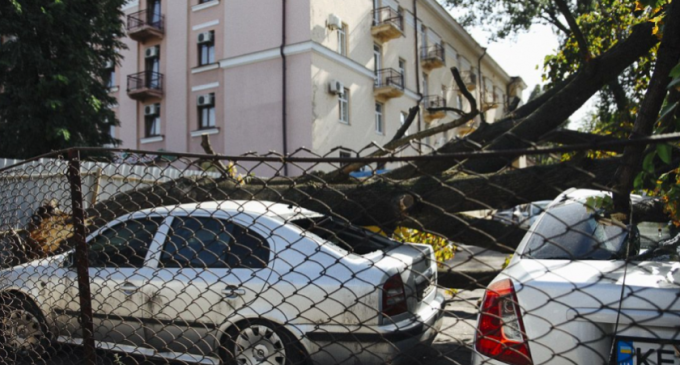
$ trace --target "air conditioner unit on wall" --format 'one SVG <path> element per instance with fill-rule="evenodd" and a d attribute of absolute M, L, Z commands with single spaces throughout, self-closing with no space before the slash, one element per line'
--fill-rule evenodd
<path fill-rule="evenodd" d="M 145 58 L 155 58 L 159 56 L 159 47 L 157 46 L 152 46 L 154 47 L 150 47 L 145 50 Z"/>
<path fill-rule="evenodd" d="M 149 105 L 146 105 L 144 111 L 145 116 L 154 116 L 159 115 L 160 109 L 160 104 L 153 104 Z"/>
<path fill-rule="evenodd" d="M 344 94 L 344 84 L 341 82 L 337 80 L 332 80 L 329 84 L 329 93 L 339 95 Z"/>
<path fill-rule="evenodd" d="M 214 105 L 214 94 L 210 93 L 212 94 L 208 94 L 200 95 L 197 98 L 197 105 L 200 106 L 210 106 Z"/>
<path fill-rule="evenodd" d="M 331 30 L 342 28 L 342 22 L 341 18 L 336 15 L 332 14 L 329 14 L 327 25 Z"/>
<path fill-rule="evenodd" d="M 213 41 L 214 33 L 212 32 L 202 32 L 204 33 L 199 33 L 197 38 L 198 44 L 210 43 Z"/>

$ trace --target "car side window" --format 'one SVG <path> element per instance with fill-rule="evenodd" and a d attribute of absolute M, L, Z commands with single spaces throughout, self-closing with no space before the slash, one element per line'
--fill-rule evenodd
<path fill-rule="evenodd" d="M 234 228 L 232 233 L 233 237 L 229 259 L 232 267 L 247 268 L 253 269 L 266 267 L 269 261 L 270 248 L 266 239 L 251 230 L 234 223 Z"/>
<path fill-rule="evenodd" d="M 118 224 L 106 230 L 91 240 L 89 250 L 89 267 L 95 267 L 124 268 L 138 268 L 142 267 L 150 245 L 159 227 L 162 223 L 164 218 L 160 217 L 147 217 L 149 218 L 133 219 Z"/>
<path fill-rule="evenodd" d="M 229 222 L 208 217 L 175 217 L 162 252 L 160 266 L 168 268 L 227 268 L 228 264 L 226 260 L 229 244 L 232 238 L 231 234 L 232 226 Z"/>
<path fill-rule="evenodd" d="M 208 217 L 175 217 L 161 255 L 160 266 L 167 268 L 261 268 L 267 265 L 269 254 L 267 241 L 244 228 L 227 221 Z"/>

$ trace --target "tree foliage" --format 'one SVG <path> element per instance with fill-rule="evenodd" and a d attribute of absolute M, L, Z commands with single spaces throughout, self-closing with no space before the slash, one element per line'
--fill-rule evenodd
<path fill-rule="evenodd" d="M 0 51 L 0 157 L 27 158 L 51 151 L 76 146 L 97 146 L 118 142 L 109 135 L 111 126 L 119 124 L 110 106 L 115 102 L 103 80 L 107 77 L 105 67 L 106 61 L 117 61 L 119 57 L 117 51 L 125 47 L 119 40 L 124 35 L 121 8 L 125 0 L 13 0 L 0 2 L 0 34 L 3 40 Z"/>

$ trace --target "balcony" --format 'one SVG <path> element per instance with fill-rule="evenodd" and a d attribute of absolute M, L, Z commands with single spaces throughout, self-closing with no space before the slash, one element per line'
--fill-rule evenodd
<path fill-rule="evenodd" d="M 487 90 L 484 94 L 482 105 L 482 110 L 485 111 L 497 108 L 499 105 L 500 101 L 496 94 L 492 92 L 488 91 Z"/>
<path fill-rule="evenodd" d="M 150 98 L 160 98 L 163 94 L 163 74 L 149 71 L 145 71 L 138 73 L 127 76 L 127 92 L 129 97 L 136 100 L 144 100 Z"/>
<path fill-rule="evenodd" d="M 470 70 L 462 73 L 461 77 L 468 91 L 472 91 L 476 89 L 477 85 L 477 75 L 474 70 Z"/>
<path fill-rule="evenodd" d="M 398 71 L 391 68 L 376 70 L 374 85 L 374 97 L 381 101 L 385 101 L 389 99 L 402 96 L 404 93 L 404 79 L 402 74 Z"/>
<path fill-rule="evenodd" d="M 162 39 L 164 35 L 164 16 L 159 14 L 154 13 L 148 10 L 143 10 L 130 14 L 127 18 L 127 28 L 128 36 L 132 39 L 139 42 L 144 42 L 151 39 Z"/>
<path fill-rule="evenodd" d="M 390 6 L 379 8 L 374 10 L 373 17 L 373 24 L 371 30 L 372 36 L 381 42 L 386 42 L 390 40 L 404 36 L 403 29 L 403 15 L 398 12 L 391 7 Z"/>
<path fill-rule="evenodd" d="M 440 44 L 434 44 L 436 45 L 422 47 L 421 52 L 421 67 L 426 71 L 430 71 L 430 70 L 445 66 L 445 58 L 444 47 Z"/>
<path fill-rule="evenodd" d="M 422 105 L 424 109 L 424 120 L 428 123 L 436 119 L 444 118 L 446 115 L 446 111 L 442 110 L 435 110 L 438 108 L 446 108 L 446 101 L 443 97 L 435 95 L 424 96 L 421 106 Z"/>

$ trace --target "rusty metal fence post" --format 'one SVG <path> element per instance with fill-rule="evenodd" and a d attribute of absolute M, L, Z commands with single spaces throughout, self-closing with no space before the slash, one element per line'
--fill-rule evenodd
<path fill-rule="evenodd" d="M 85 364 L 92 365 L 96 364 L 96 357 L 94 340 L 93 319 L 93 315 L 91 299 L 90 282 L 88 268 L 88 248 L 86 242 L 86 235 L 84 215 L 79 153 L 78 149 L 70 149 L 68 154 L 69 162 L 68 175 L 71 191 L 72 209 L 75 249 L 75 264 L 77 271 L 78 279 L 79 299 L 81 311 L 81 323 L 83 335 L 84 353 Z"/>

